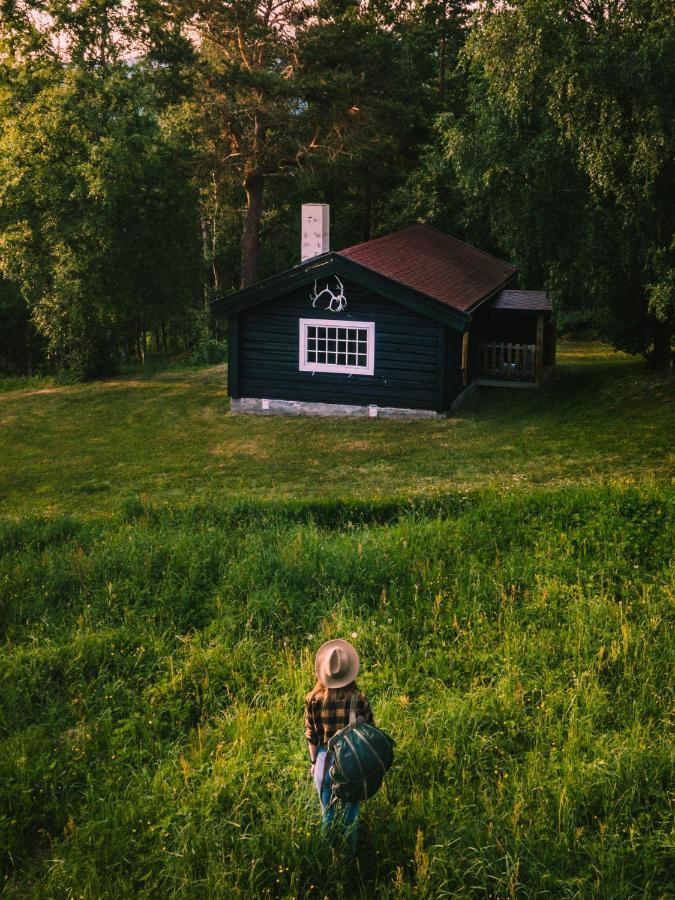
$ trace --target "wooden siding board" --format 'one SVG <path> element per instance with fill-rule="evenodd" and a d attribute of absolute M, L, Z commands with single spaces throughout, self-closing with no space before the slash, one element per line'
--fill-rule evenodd
<path fill-rule="evenodd" d="M 251 395 L 245 390 L 241 391 L 243 396 L 284 397 L 284 392 L 289 388 L 296 390 L 321 392 L 325 390 L 343 392 L 343 402 L 350 402 L 344 388 L 344 383 L 338 380 L 334 380 L 330 373 L 321 373 L 321 377 L 318 375 L 293 379 L 277 379 L 272 383 L 267 376 L 268 372 L 248 374 L 242 381 L 242 386 L 255 384 L 260 391 L 266 389 L 269 393 Z M 435 407 L 437 394 L 435 384 L 430 389 L 429 384 L 412 382 L 406 379 L 397 380 L 389 379 L 374 383 L 364 381 L 364 376 L 352 376 L 349 395 L 354 394 L 377 396 L 381 398 L 392 395 L 393 392 L 428 397 Z M 391 396 L 392 401 L 398 398 Z"/>
<path fill-rule="evenodd" d="M 466 387 L 468 383 L 469 359 L 469 334 L 467 330 L 462 337 L 461 358 L 462 380 L 462 386 Z"/>
<path fill-rule="evenodd" d="M 397 361 L 390 359 L 380 360 L 380 365 L 378 370 L 379 376 L 388 382 L 409 380 L 426 384 L 430 384 L 438 373 L 438 365 L 419 365 L 410 360 L 404 365 L 398 365 Z M 279 377 L 293 377 L 297 366 L 297 356 L 286 353 L 270 353 L 266 355 L 249 355 L 246 347 L 242 351 L 249 359 L 247 370 L 253 370 L 258 369 L 271 375 L 275 374 Z M 330 373 L 321 373 L 304 372 L 302 376 L 316 379 L 320 373 L 322 377 Z M 378 376 L 363 376 L 352 374 L 351 378 L 364 377 L 372 381 L 373 377 L 377 380 Z M 348 376 L 341 373 L 334 373 L 341 380 Z"/>
<path fill-rule="evenodd" d="M 346 394 L 356 390 L 371 390 L 375 393 L 381 394 L 404 390 L 408 387 L 413 390 L 422 390 L 434 398 L 434 408 L 436 407 L 438 392 L 437 373 L 418 373 L 414 371 L 396 372 L 392 370 L 378 378 L 364 375 L 353 375 L 344 389 Z M 341 373 L 318 372 L 313 374 L 309 372 L 302 372 L 297 375 L 290 373 L 286 367 L 265 367 L 259 366 L 246 373 L 240 380 L 240 385 L 254 379 L 260 382 L 267 381 L 271 390 L 279 383 L 286 385 L 318 385 L 323 384 L 344 385 L 344 379 L 350 377 Z M 249 396 L 244 392 L 243 396 Z"/>
<path fill-rule="evenodd" d="M 281 378 L 292 382 L 318 382 L 319 380 L 337 384 L 344 384 L 347 378 L 346 389 L 357 380 L 365 386 L 389 385 L 410 383 L 414 385 L 420 384 L 431 390 L 433 386 L 437 386 L 438 368 L 423 370 L 413 367 L 398 367 L 391 365 L 385 368 L 379 367 L 374 376 L 325 372 L 299 372 L 296 361 L 288 357 L 280 359 L 265 359 L 258 357 L 250 360 L 241 376 L 240 380 L 262 373 L 271 381 Z"/>
<path fill-rule="evenodd" d="M 425 341 L 411 342 L 399 339 L 395 336 L 387 335 L 387 339 L 378 350 L 384 360 L 387 356 L 399 361 L 404 354 L 406 359 L 413 360 L 417 363 L 435 366 L 437 353 L 436 339 L 430 345 L 428 339 Z M 268 353 L 279 352 L 289 353 L 293 350 L 298 351 L 298 328 L 277 334 L 275 344 L 271 342 L 269 333 L 247 331 L 240 335 L 239 341 L 240 347 L 246 347 L 252 352 Z"/>
<path fill-rule="evenodd" d="M 388 338 L 399 343 L 412 343 L 423 347 L 428 345 L 429 336 L 435 329 L 422 329 L 411 324 L 411 330 L 407 332 L 401 322 L 394 326 L 381 321 L 376 311 L 372 310 L 363 316 L 362 320 L 377 321 L 380 331 L 387 333 Z M 261 336 L 267 336 L 272 330 L 278 333 L 294 334 L 297 330 L 297 323 L 291 326 L 287 323 L 279 325 L 272 323 L 262 322 L 247 326 L 247 334 L 253 334 L 257 331 Z M 308 315 L 304 313 L 296 316 L 295 323 L 301 318 L 329 319 L 331 317 L 320 314 Z M 338 326 L 349 327 L 352 321 L 361 321 L 354 317 L 350 320 L 331 320 L 331 324 Z"/>
<path fill-rule="evenodd" d="M 419 369 L 429 372 L 435 372 L 437 367 L 436 363 L 437 351 L 435 347 L 428 351 L 421 347 L 412 347 L 404 345 L 390 345 L 387 341 L 387 346 L 380 348 L 378 355 L 379 362 L 384 366 L 389 363 L 400 368 L 402 351 L 405 351 L 405 358 L 403 368 Z M 263 362 L 267 359 L 288 359 L 298 361 L 297 346 L 294 351 L 288 347 L 272 347 L 260 336 L 246 336 L 241 339 L 240 345 L 243 350 L 252 357 L 259 357 Z"/>
<path fill-rule="evenodd" d="M 239 398 L 239 359 L 240 339 L 239 316 L 235 314 L 229 317 L 228 324 L 228 393 L 231 398 Z"/>
<path fill-rule="evenodd" d="M 352 405 L 366 405 L 373 404 L 403 408 L 424 409 L 434 409 L 435 401 L 435 392 L 406 390 L 399 393 L 393 399 L 391 391 L 353 390 L 347 397 L 340 386 L 328 385 L 315 385 L 311 387 L 304 385 L 288 385 L 285 390 L 282 384 L 268 390 L 268 382 L 252 382 L 245 382 L 246 389 L 242 391 L 242 396 L 272 399 L 310 401 L 314 401 Z"/>
<path fill-rule="evenodd" d="M 447 328 L 441 324 L 438 328 L 437 347 L 437 399 L 436 412 L 444 412 L 446 408 L 447 380 Z"/>

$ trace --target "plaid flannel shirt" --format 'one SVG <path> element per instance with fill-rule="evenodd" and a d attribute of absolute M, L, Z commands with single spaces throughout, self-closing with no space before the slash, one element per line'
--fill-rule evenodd
<path fill-rule="evenodd" d="M 326 747 L 330 738 L 349 723 L 350 705 L 350 694 L 343 698 L 326 702 L 315 700 L 305 704 L 305 714 L 304 718 L 305 730 L 305 736 L 311 744 Z M 359 691 L 355 705 L 356 717 L 362 716 L 367 723 L 374 724 L 372 711 L 365 695 Z"/>

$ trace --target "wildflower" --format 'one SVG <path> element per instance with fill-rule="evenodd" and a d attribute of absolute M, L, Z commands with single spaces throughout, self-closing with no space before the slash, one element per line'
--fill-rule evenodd
<path fill-rule="evenodd" d="M 352 638 L 355 639 L 356 639 L 358 635 L 357 632 L 352 632 L 351 635 Z"/>

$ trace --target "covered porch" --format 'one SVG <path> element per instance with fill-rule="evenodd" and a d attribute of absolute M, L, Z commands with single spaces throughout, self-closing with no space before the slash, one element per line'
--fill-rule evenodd
<path fill-rule="evenodd" d="M 544 292 L 502 290 L 488 307 L 477 314 L 471 335 L 473 381 L 478 385 L 522 387 L 538 386 L 546 379 L 555 363 L 556 334 L 551 302 Z"/>

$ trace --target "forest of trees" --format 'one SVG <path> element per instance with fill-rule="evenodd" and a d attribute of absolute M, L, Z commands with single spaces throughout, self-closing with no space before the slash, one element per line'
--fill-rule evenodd
<path fill-rule="evenodd" d="M 185 352 L 213 339 L 208 300 L 298 262 L 300 203 L 325 201 L 332 206 L 332 246 L 336 249 L 417 221 L 426 222 L 514 262 L 520 270 L 521 288 L 548 288 L 562 323 L 596 328 L 615 346 L 662 362 L 669 358 L 675 313 L 673 210 L 673 105 L 675 33 L 671 0 L 191 0 L 0 0 L 0 375 L 66 371 L 73 379 L 103 376 L 125 361 Z"/>

